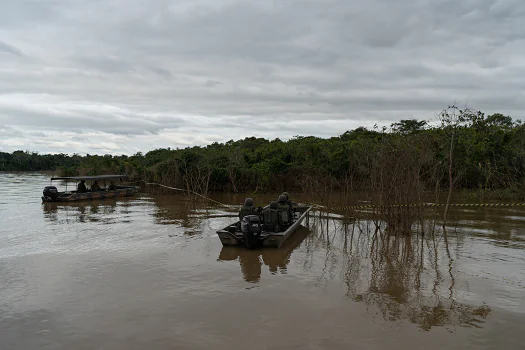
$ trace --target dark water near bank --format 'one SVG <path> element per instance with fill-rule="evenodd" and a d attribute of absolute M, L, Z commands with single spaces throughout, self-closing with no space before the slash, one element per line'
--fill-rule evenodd
<path fill-rule="evenodd" d="M 449 228 L 448 245 L 439 232 L 435 239 L 417 237 L 378 241 L 367 229 L 367 221 L 352 222 L 336 216 L 311 219 L 309 228 L 302 228 L 284 248 L 258 251 L 222 247 L 215 231 L 230 223 L 235 212 L 204 203 L 192 206 L 178 196 L 141 194 L 135 198 L 66 205 L 43 205 L 40 201 L 41 189 L 50 182 L 47 177 L 35 174 L 0 174 L 0 349 L 355 349 L 525 349 L 525 208 L 470 208 L 453 210 L 458 229 Z M 231 204 L 240 203 L 243 198 L 224 195 L 213 198 Z"/>

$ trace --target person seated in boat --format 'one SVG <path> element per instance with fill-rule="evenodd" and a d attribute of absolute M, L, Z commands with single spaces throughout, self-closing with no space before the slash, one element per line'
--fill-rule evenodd
<path fill-rule="evenodd" d="M 240 210 L 239 213 L 239 219 L 242 220 L 244 216 L 251 215 L 256 215 L 257 213 L 256 209 L 254 205 L 254 202 L 252 198 L 246 198 L 243 205 Z"/>
<path fill-rule="evenodd" d="M 277 201 L 271 201 L 269 206 L 268 208 L 264 210 L 263 218 L 263 222 L 265 229 L 266 230 L 272 232 L 278 232 L 279 230 L 279 220 L 278 205 Z"/>
<path fill-rule="evenodd" d="M 98 181 L 95 181 L 93 185 L 91 186 L 91 190 L 92 192 L 101 191 L 101 187 L 99 186 Z"/>
<path fill-rule="evenodd" d="M 77 192 L 79 193 L 83 193 L 87 192 L 87 187 L 86 189 L 85 181 L 83 180 L 81 180 L 79 184 L 77 186 Z"/>
<path fill-rule="evenodd" d="M 113 181 L 111 181 L 109 186 L 108 189 L 108 190 L 112 191 L 110 190 L 116 190 L 116 187 Z"/>
<path fill-rule="evenodd" d="M 293 219 L 296 210 L 295 205 L 298 203 L 294 203 L 291 199 L 288 193 L 287 192 L 283 192 L 283 195 L 285 195 L 288 204 L 290 208 L 290 215 L 293 215 L 291 216 Z"/>
<path fill-rule="evenodd" d="M 278 199 L 278 205 L 277 207 L 279 215 L 279 226 L 289 226 L 292 222 L 292 218 L 290 205 L 289 205 L 285 195 L 280 195 Z"/>
<path fill-rule="evenodd" d="M 282 195 L 284 195 L 286 198 L 288 205 L 290 205 L 290 207 L 292 206 L 292 202 L 290 198 L 289 199 L 289 195 L 288 192 L 283 192 Z"/>

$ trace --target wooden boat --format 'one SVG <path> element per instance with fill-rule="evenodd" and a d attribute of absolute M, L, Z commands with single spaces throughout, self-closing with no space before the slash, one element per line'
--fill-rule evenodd
<path fill-rule="evenodd" d="M 42 202 L 62 202 L 81 201 L 129 196 L 133 195 L 138 191 L 140 187 L 132 186 L 119 185 L 107 187 L 107 181 L 111 182 L 114 180 L 120 180 L 120 182 L 128 176 L 123 175 L 100 175 L 96 176 L 87 176 L 59 177 L 51 178 L 51 182 L 53 181 L 60 180 L 65 181 L 66 190 L 60 193 L 54 185 L 46 186 L 43 191 Z M 84 191 L 73 190 L 67 191 L 67 185 L 68 181 L 83 182 L 90 182 L 92 188 L 94 183 L 102 182 L 104 187 L 95 190 L 87 189 Z"/>
<path fill-rule="evenodd" d="M 289 239 L 300 226 L 302 221 L 309 218 L 309 213 L 313 206 L 299 205 L 293 205 L 293 215 L 292 224 L 287 227 L 285 227 L 278 232 L 268 231 L 262 229 L 258 238 L 259 240 L 259 246 L 264 247 L 272 247 L 279 248 L 288 239 Z M 217 232 L 223 246 L 238 246 L 243 245 L 248 247 L 245 241 L 245 233 L 242 232 L 241 227 L 241 221 L 239 220 L 218 231 Z M 267 205 L 264 209 L 268 209 Z"/>

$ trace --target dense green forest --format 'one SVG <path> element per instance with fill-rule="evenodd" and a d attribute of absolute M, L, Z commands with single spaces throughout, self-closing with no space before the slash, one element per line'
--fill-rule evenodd
<path fill-rule="evenodd" d="M 203 194 L 215 191 L 258 192 L 273 190 L 297 190 L 325 195 L 329 191 L 378 190 L 385 195 L 401 186 L 406 187 L 403 196 L 422 191 L 454 188 L 483 189 L 502 189 L 517 193 L 525 192 L 525 124 L 502 114 L 486 115 L 478 111 L 464 110 L 451 106 L 441 112 L 433 123 L 424 120 L 406 119 L 386 127 L 358 128 L 327 139 L 310 136 L 297 136 L 287 141 L 250 137 L 240 140 L 182 149 L 157 149 L 144 154 L 140 153 L 130 156 L 59 154 L 45 155 L 24 151 L 0 154 L 0 171 L 34 171 L 51 170 L 66 175 L 82 175 L 112 173 L 126 174 L 134 181 L 141 180 L 185 188 Z"/>

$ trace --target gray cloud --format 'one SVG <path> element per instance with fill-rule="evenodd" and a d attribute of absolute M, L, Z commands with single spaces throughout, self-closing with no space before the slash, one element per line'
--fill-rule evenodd
<path fill-rule="evenodd" d="M 30 136 L 38 138 L 44 138 L 48 136 L 45 133 L 41 132 L 31 132 L 27 134 L 29 135 L 27 136 Z"/>
<path fill-rule="evenodd" d="M 84 67 L 82 68 L 98 71 L 105 74 L 134 72 L 133 66 L 125 61 L 125 60 L 114 57 L 94 56 L 78 55 L 70 58 L 70 60 Z M 158 72 L 158 69 L 154 70 Z"/>
<path fill-rule="evenodd" d="M 207 80 L 205 84 L 206 86 L 210 87 L 214 87 L 214 86 L 222 84 L 222 82 L 214 80 Z"/>
<path fill-rule="evenodd" d="M 0 123 L 0 139 L 6 139 L 15 137 L 19 137 L 23 136 L 23 133 L 16 129 L 12 127 L 5 125 L 2 126 Z"/>
<path fill-rule="evenodd" d="M 0 41 L 0 54 L 3 52 L 9 54 L 20 57 L 22 54 L 21 50 L 4 42 Z"/>
<path fill-rule="evenodd" d="M 325 136 L 336 135 L 361 125 L 387 124 L 406 117 L 430 118 L 454 101 L 489 113 L 500 112 L 522 118 L 525 108 L 525 66 L 523 62 L 525 31 L 525 3 L 519 0 L 467 0 L 391 1 L 307 0 L 274 1 L 228 0 L 131 0 L 127 2 L 46 0 L 8 0 L 3 2 L 0 23 L 0 124 L 15 128 L 24 135 L 2 136 L 3 149 L 39 146 L 38 151 L 64 150 L 90 152 L 127 152 L 146 151 L 153 147 L 175 147 L 253 136 L 288 138 L 298 134 Z M 48 137 L 37 136 L 43 131 Z"/>

